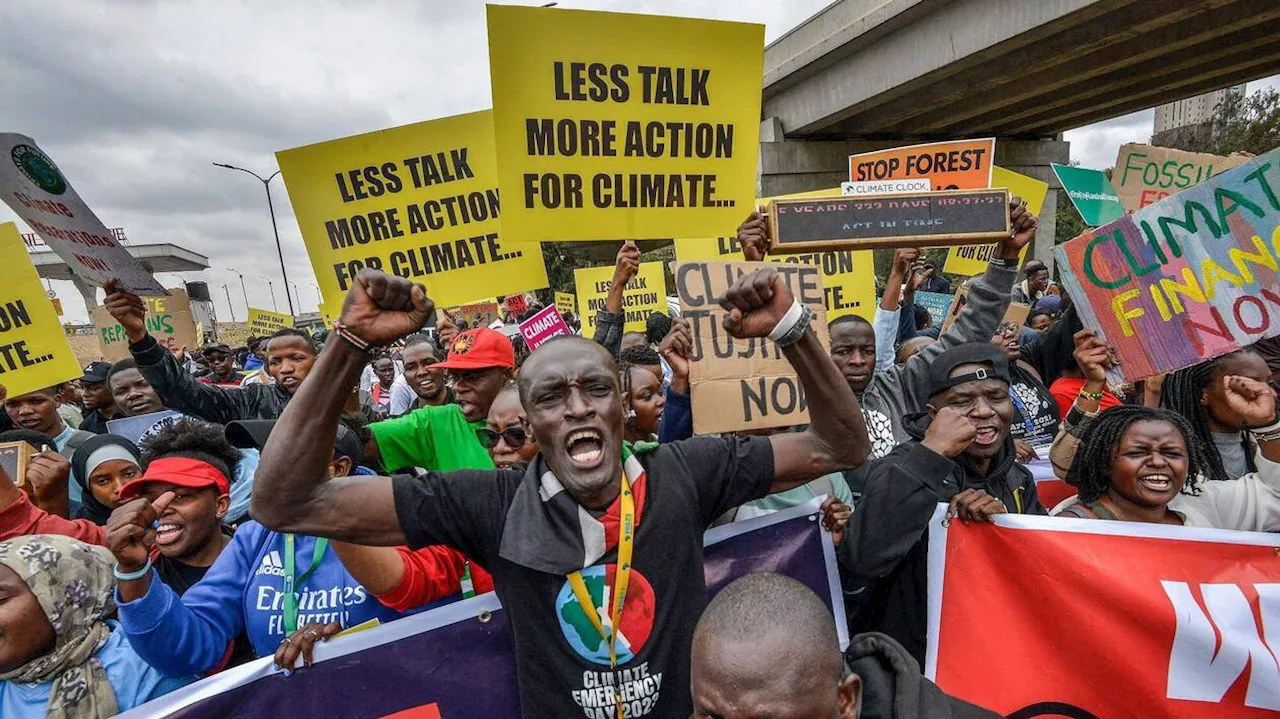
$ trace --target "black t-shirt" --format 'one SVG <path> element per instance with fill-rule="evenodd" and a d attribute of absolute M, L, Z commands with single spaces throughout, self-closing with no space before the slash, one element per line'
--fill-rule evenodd
<path fill-rule="evenodd" d="M 1021 366 L 1014 365 L 1010 367 L 1011 378 L 1010 393 L 1014 403 L 1014 413 L 1011 421 L 1010 434 L 1016 439 L 1021 439 L 1034 446 L 1050 446 L 1056 437 L 1060 420 L 1057 403 L 1044 385 L 1033 375 Z"/>
<path fill-rule="evenodd" d="M 689 690 L 689 663 L 692 635 L 706 601 L 702 554 L 702 533 L 716 518 L 733 507 L 767 494 L 774 475 L 773 451 L 767 438 L 698 438 L 667 444 L 637 457 L 646 470 L 645 500 L 635 539 L 630 584 L 617 644 L 619 664 L 616 674 L 628 717 L 687 717 L 693 712 Z M 589 624 L 565 576 L 536 571 L 499 557 L 506 514 L 521 481 L 538 481 L 534 473 L 468 470 L 393 479 L 397 513 L 410 547 L 446 544 L 479 561 L 493 576 L 514 643 L 524 717 L 583 717 L 614 719 L 612 674 L 605 644 Z M 612 594 L 602 590 L 602 578 L 614 576 L 615 551 L 581 573 L 594 600 L 609 614 Z"/>

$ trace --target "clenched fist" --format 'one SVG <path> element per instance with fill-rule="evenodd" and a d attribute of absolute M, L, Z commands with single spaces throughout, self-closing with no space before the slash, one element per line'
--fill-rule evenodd
<path fill-rule="evenodd" d="M 341 315 L 341 322 L 360 339 L 374 345 L 387 344 L 420 330 L 426 322 L 434 306 L 428 297 L 424 286 L 377 270 L 365 269 L 357 275 L 345 299 Z"/>
<path fill-rule="evenodd" d="M 720 306 L 729 312 L 724 321 L 724 326 L 733 337 L 741 339 L 768 336 L 794 303 L 794 298 L 783 277 L 770 267 L 744 275 L 737 280 L 719 300 Z"/>

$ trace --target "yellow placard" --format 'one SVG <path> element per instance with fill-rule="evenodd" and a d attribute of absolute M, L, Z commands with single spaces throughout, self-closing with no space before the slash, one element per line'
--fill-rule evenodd
<path fill-rule="evenodd" d="M 8 397 L 14 397 L 80 377 L 83 373 L 65 333 L 37 273 L 15 224 L 0 224 L 0 381 Z"/>
<path fill-rule="evenodd" d="M 294 326 L 294 319 L 291 315 L 250 307 L 248 311 L 247 324 L 250 335 L 258 337 L 267 337 L 282 329 Z"/>
<path fill-rule="evenodd" d="M 345 299 L 345 295 L 340 295 L 331 301 L 327 300 L 322 303 L 318 308 L 326 328 L 331 328 L 336 321 L 340 318 L 342 306 Z"/>
<path fill-rule="evenodd" d="M 1034 178 L 999 167 L 995 165 L 992 169 L 991 188 L 1007 188 L 1011 196 L 1019 196 L 1027 202 L 1027 209 L 1034 215 L 1039 216 L 1049 189 L 1048 184 Z M 997 245 L 992 244 L 955 247 L 950 248 L 944 268 L 945 272 L 966 276 L 972 276 L 984 273 Z M 1031 245 L 1029 245 L 1021 252 L 1024 259 Z"/>
<path fill-rule="evenodd" d="M 576 314 L 577 306 L 577 301 L 575 295 L 571 293 L 555 292 L 555 305 L 563 317 L 568 313 L 572 313 Z"/>
<path fill-rule="evenodd" d="M 54 297 L 50 298 L 56 314 L 59 317 L 63 316 L 64 312 L 62 304 L 59 298 Z"/>
<path fill-rule="evenodd" d="M 540 246 L 532 243 L 512 248 L 501 235 L 492 113 L 485 111 L 424 122 L 277 152 L 277 157 L 325 303 L 340 303 L 356 274 L 367 266 L 426 284 L 428 293 L 438 306 L 459 305 L 481 298 L 547 287 L 548 283 Z"/>
<path fill-rule="evenodd" d="M 738 223 L 754 198 L 763 70 L 764 26 L 668 17 L 489 4 L 487 8 L 494 125 L 499 161 L 499 184 L 504 198 L 503 231 L 508 241 L 650 239 L 683 236 L 713 236 Z"/>
<path fill-rule="evenodd" d="M 821 271 L 828 321 L 854 313 L 873 321 L 877 303 L 874 270 L 874 257 L 872 251 L 839 250 L 766 256 L 767 261 L 781 263 L 794 263 L 817 266 Z M 674 239 L 677 260 L 681 262 L 724 261 L 742 261 L 743 255 L 735 237 Z M 761 199 L 757 204 L 766 205 L 777 199 L 804 199 L 842 196 L 840 188 L 827 189 Z"/>
<path fill-rule="evenodd" d="M 647 317 L 654 312 L 665 312 L 666 306 L 664 269 L 661 262 L 641 262 L 636 276 L 627 285 L 623 293 L 622 308 L 626 313 L 624 331 L 644 331 Z M 610 288 L 615 266 L 602 266 L 575 270 L 574 274 L 578 304 L 578 316 L 581 322 L 583 336 L 590 337 L 595 333 L 596 313 L 604 309 L 605 300 Z"/>

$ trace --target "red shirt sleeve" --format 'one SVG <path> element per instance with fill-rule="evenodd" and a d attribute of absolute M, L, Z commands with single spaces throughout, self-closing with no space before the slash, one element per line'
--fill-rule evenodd
<path fill-rule="evenodd" d="M 49 513 L 32 504 L 28 496 L 23 492 L 17 501 L 0 511 L 0 541 L 31 534 L 50 534 L 67 536 L 93 545 L 105 545 L 105 533 L 103 528 L 86 519 L 69 520 Z"/>
<path fill-rule="evenodd" d="M 461 579 L 466 572 L 467 560 L 463 554 L 453 549 L 437 545 L 414 550 L 402 546 L 397 548 L 404 564 L 404 574 L 400 583 L 396 588 L 383 595 L 375 595 L 384 606 L 397 611 L 403 612 L 461 593 Z M 477 565 L 471 562 L 471 575 L 474 591 L 478 594 L 493 591 L 492 577 Z"/>

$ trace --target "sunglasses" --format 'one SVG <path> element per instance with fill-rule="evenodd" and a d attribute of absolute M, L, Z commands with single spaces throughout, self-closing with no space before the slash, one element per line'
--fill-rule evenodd
<path fill-rule="evenodd" d="M 527 435 L 524 429 L 518 425 L 509 427 L 499 432 L 486 428 L 476 429 L 477 438 L 485 448 L 491 450 L 496 447 L 500 438 L 504 440 L 508 447 L 515 449 L 522 448 L 526 444 Z"/>

